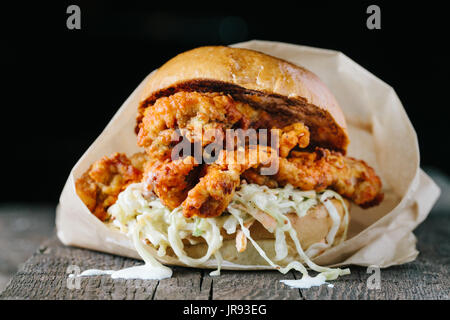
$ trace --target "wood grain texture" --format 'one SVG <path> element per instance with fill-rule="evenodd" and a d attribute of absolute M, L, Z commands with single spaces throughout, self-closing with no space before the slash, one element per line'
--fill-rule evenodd
<path fill-rule="evenodd" d="M 450 300 L 450 217 L 446 215 L 431 215 L 415 232 L 418 239 L 417 247 L 420 253 L 417 259 L 411 263 L 380 270 L 380 289 L 368 289 L 367 282 L 372 273 L 367 273 L 367 268 L 351 266 L 351 274 L 342 278 L 331 288 L 324 286 L 303 290 L 302 293 L 305 299 L 378 299 L 445 299 Z"/>
<path fill-rule="evenodd" d="M 205 271 L 197 269 L 178 267 L 172 267 L 173 273 L 172 278 L 159 281 L 154 299 L 159 300 L 175 299 L 176 300 L 208 300 L 211 287 L 211 281 L 205 280 L 204 275 Z"/>
<path fill-rule="evenodd" d="M 40 249 L 30 258 L 13 278 L 7 287 L 0 295 L 0 299 L 184 299 L 188 300 L 261 299 L 428 299 L 450 299 L 450 277 L 450 217 L 446 215 L 432 215 L 415 231 L 418 238 L 418 248 L 421 253 L 416 261 L 403 265 L 381 270 L 381 286 L 379 290 L 367 288 L 367 280 L 371 276 L 364 267 L 351 267 L 352 274 L 333 282 L 334 288 L 323 286 L 304 290 L 292 289 L 278 281 L 282 279 L 292 279 L 300 276 L 297 272 L 284 275 L 274 271 L 222 271 L 221 277 L 211 277 L 208 270 L 174 267 L 173 278 L 155 281 L 112 279 L 108 276 L 83 277 L 80 281 L 80 288 L 69 289 L 67 283 L 71 281 L 68 276 L 67 268 L 72 265 L 78 266 L 81 271 L 92 268 L 116 270 L 143 263 L 135 260 L 77 248 L 64 247 L 55 237 L 43 243 Z"/>
<path fill-rule="evenodd" d="M 220 277 L 215 277 L 211 280 L 213 282 L 211 295 L 213 300 L 257 300 L 270 299 L 283 300 L 302 299 L 299 289 L 292 289 L 285 286 L 279 281 L 283 279 L 294 279 L 292 272 L 284 275 L 276 271 L 223 271 Z"/>
<path fill-rule="evenodd" d="M 42 203 L 33 205 L 8 203 L 0 203 L 0 292 L 4 290 L 7 284 L 12 277 L 18 270 L 20 265 L 24 263 L 35 251 L 39 244 L 48 239 L 48 235 L 53 233 L 55 225 L 54 221 L 55 205 Z"/>

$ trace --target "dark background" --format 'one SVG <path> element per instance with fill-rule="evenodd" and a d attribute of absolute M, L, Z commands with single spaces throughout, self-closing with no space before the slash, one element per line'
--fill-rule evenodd
<path fill-rule="evenodd" d="M 178 53 L 202 45 L 228 44 L 253 39 L 281 41 L 339 50 L 395 88 L 418 134 L 423 166 L 438 168 L 448 174 L 450 170 L 447 157 L 448 121 L 445 113 L 448 108 L 448 99 L 444 98 L 448 90 L 448 52 L 443 45 L 448 39 L 446 11 L 439 2 L 421 2 L 421 6 L 408 2 L 387 3 L 378 1 L 312 2 L 297 1 L 288 3 L 274 2 L 243 7 L 246 2 L 235 3 L 227 2 L 188 3 L 182 6 L 170 1 L 165 8 L 154 4 L 135 4 L 129 1 L 116 3 L 95 1 L 58 1 L 53 4 L 18 2 L 1 6 L 2 53 L 1 66 L 3 80 L 1 114 L 2 123 L 0 131 L 2 140 L 1 169 L 1 202 L 56 202 L 71 168 L 106 125 L 118 108 L 147 74 Z M 371 3 L 381 6 L 382 30 L 368 30 L 366 26 L 366 9 Z M 66 25 L 66 9 L 71 3 L 81 6 L 81 30 L 67 30 Z"/>

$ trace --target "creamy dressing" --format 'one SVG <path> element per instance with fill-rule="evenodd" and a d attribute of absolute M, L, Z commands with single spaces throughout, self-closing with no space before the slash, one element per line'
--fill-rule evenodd
<path fill-rule="evenodd" d="M 313 277 L 307 276 L 309 275 L 304 275 L 301 279 L 295 280 L 281 280 L 279 281 L 293 288 L 308 289 L 312 287 L 319 286 L 326 284 L 331 288 L 335 287 L 331 284 L 330 284 L 325 281 L 326 279 L 324 275 L 322 274 L 318 274 L 317 276 Z"/>
<path fill-rule="evenodd" d="M 160 267 L 156 267 L 146 264 L 143 265 L 135 266 L 118 270 L 109 270 L 89 269 L 84 271 L 79 275 L 82 277 L 94 276 L 105 275 L 110 275 L 114 279 L 131 279 L 154 280 L 160 280 L 172 277 L 172 270 L 164 266 Z"/>
<path fill-rule="evenodd" d="M 172 270 L 169 268 L 164 266 L 162 267 L 156 267 L 145 264 L 142 265 L 131 267 L 119 270 L 111 274 L 111 277 L 114 279 L 122 278 L 123 279 L 132 279 L 153 280 L 161 280 L 166 278 L 170 278 L 172 275 Z"/>
<path fill-rule="evenodd" d="M 105 270 L 93 269 L 89 269 L 84 271 L 79 275 L 82 276 L 89 276 L 106 275 L 112 275 L 112 274 L 117 271 L 111 270 Z"/>

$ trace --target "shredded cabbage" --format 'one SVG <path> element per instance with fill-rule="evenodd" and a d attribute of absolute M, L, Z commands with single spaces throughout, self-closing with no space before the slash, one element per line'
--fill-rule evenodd
<path fill-rule="evenodd" d="M 347 233 L 348 217 L 348 211 L 342 198 L 335 192 L 328 190 L 318 196 L 313 192 L 306 192 L 295 190 L 290 184 L 283 188 L 271 189 L 267 187 L 252 184 L 243 185 L 230 204 L 228 210 L 239 222 L 244 233 L 254 246 L 260 255 L 273 267 L 284 273 L 288 272 L 291 269 L 295 269 L 301 272 L 306 277 L 308 274 L 305 267 L 296 261 L 291 262 L 284 268 L 274 263 L 251 237 L 249 230 L 244 227 L 241 215 L 242 210 L 251 215 L 257 215 L 258 210 L 265 212 L 277 221 L 277 226 L 275 232 L 275 249 L 276 255 L 275 260 L 279 261 L 286 257 L 288 250 L 284 232 L 288 233 L 295 245 L 297 252 L 303 263 L 313 270 L 319 272 L 328 280 L 336 279 L 340 275 L 348 274 L 350 269 L 331 268 L 321 267 L 311 261 L 310 256 L 304 252 L 298 239 L 297 234 L 290 221 L 284 214 L 294 211 L 301 217 L 305 215 L 304 208 L 310 208 L 318 202 L 313 196 L 318 198 L 321 203 L 326 207 L 332 219 L 333 224 L 326 238 L 326 248 L 332 246 L 341 223 L 340 216 L 333 204 L 328 200 L 333 197 L 341 201 L 345 209 L 344 221 L 345 225 L 344 235 Z M 321 244 L 314 247 L 315 251 L 310 251 L 309 253 L 319 254 L 317 247 L 325 247 Z M 305 205 L 304 203 L 309 200 L 316 200 L 316 203 Z"/>
<path fill-rule="evenodd" d="M 229 234 L 235 233 L 238 225 L 263 259 L 271 266 L 284 274 L 293 269 L 300 271 L 303 275 L 302 279 L 310 279 L 305 265 L 319 273 L 314 279 L 334 280 L 339 276 L 350 273 L 348 269 L 320 267 L 310 259 L 335 244 L 343 241 L 346 237 L 348 225 L 348 210 L 344 201 L 340 195 L 330 190 L 320 193 L 313 191 L 301 191 L 288 185 L 283 188 L 276 188 L 272 189 L 254 184 L 243 184 L 235 193 L 227 209 L 229 215 L 225 214 L 215 218 L 184 218 L 181 207 L 171 210 L 164 206 L 159 199 L 153 196 L 143 197 L 143 183 L 135 183 L 127 187 L 119 196 L 117 202 L 107 210 L 114 218 L 112 224 L 131 236 L 137 251 L 148 264 L 162 266 L 148 251 L 143 244 L 144 240 L 149 241 L 161 257 L 166 255 L 166 248 L 170 246 L 180 261 L 190 266 L 198 266 L 215 257 L 218 267 L 211 275 L 220 275 L 221 264 L 223 259 L 220 252 L 223 241 L 220 231 L 221 227 Z M 332 219 L 333 224 L 326 237 L 325 241 L 313 244 L 304 252 L 298 239 L 297 234 L 286 214 L 295 212 L 299 217 L 304 217 L 310 208 L 322 202 Z M 275 234 L 275 261 L 281 261 L 288 256 L 288 248 L 286 240 L 286 233 L 291 237 L 301 261 L 292 261 L 283 267 L 273 262 L 255 240 L 251 237 L 249 229 L 244 226 L 255 219 L 259 221 L 269 230 Z M 208 248 L 204 256 L 199 258 L 190 258 L 184 250 L 183 239 L 187 240 L 192 244 L 199 243 L 198 237 L 202 237 L 206 241 Z M 335 198 L 342 202 L 345 212 L 343 222 L 345 229 L 342 237 L 336 241 L 336 236 L 341 224 L 341 218 L 330 199 Z M 263 218 L 267 220 L 261 222 Z"/>
<path fill-rule="evenodd" d="M 198 237 L 202 235 L 203 231 L 200 227 L 201 219 L 196 217 L 194 218 L 195 220 L 195 229 L 193 233 L 193 237 L 194 236 Z"/>
<path fill-rule="evenodd" d="M 223 238 L 220 234 L 220 230 L 214 218 L 204 219 L 202 221 L 209 223 L 209 227 L 205 229 L 201 236 L 205 239 L 208 245 L 208 249 L 206 254 L 203 257 L 195 259 L 188 256 L 183 249 L 184 247 L 179 231 L 185 224 L 186 219 L 182 215 L 181 211 L 177 208 L 171 214 L 171 222 L 168 228 L 168 234 L 170 245 L 179 259 L 184 263 L 191 266 L 197 266 L 204 263 L 221 247 Z"/>
<path fill-rule="evenodd" d="M 126 232 L 133 237 L 134 244 L 138 252 L 145 261 L 149 260 L 151 255 L 143 249 L 142 240 L 138 241 L 136 240 L 138 236 L 148 240 L 157 250 L 158 256 L 164 256 L 166 253 L 166 249 L 169 245 L 180 260 L 184 263 L 191 266 L 196 266 L 205 262 L 213 255 L 221 262 L 220 255 L 216 254 L 222 245 L 222 237 L 220 233 L 220 228 L 216 223 L 217 218 L 210 218 L 206 219 L 196 218 L 186 218 L 182 215 L 181 207 L 171 210 L 164 206 L 157 197 L 152 197 L 145 199 L 142 194 L 143 187 L 143 183 L 135 183 L 130 185 L 120 194 L 115 204 L 109 208 L 108 212 L 115 218 L 112 224 L 119 226 L 120 230 Z M 196 259 L 189 257 L 184 250 L 184 245 L 182 240 L 191 236 L 204 238 L 208 245 L 207 253 L 203 257 Z M 218 269 L 220 273 L 220 265 Z"/>
<path fill-rule="evenodd" d="M 236 218 L 233 216 L 231 215 L 227 217 L 223 225 L 223 228 L 226 230 L 227 234 L 232 234 L 236 232 L 236 230 L 238 222 Z"/>
<path fill-rule="evenodd" d="M 163 265 L 159 262 L 149 253 L 147 249 L 143 244 L 140 238 L 140 234 L 143 226 L 143 220 L 140 220 L 134 225 L 132 235 L 133 243 L 139 255 L 141 256 L 145 263 L 151 267 L 158 269 L 168 277 L 171 277 L 172 273 L 171 269 Z"/>
<path fill-rule="evenodd" d="M 254 184 L 243 184 L 239 190 L 234 193 L 233 201 L 243 204 L 248 209 L 250 214 L 258 209 L 267 213 L 277 220 L 280 214 L 286 214 L 292 212 L 296 212 L 299 217 L 305 216 L 308 210 L 318 203 L 316 199 L 317 196 L 315 191 L 301 191 L 292 187 L 292 185 L 287 185 L 283 188 L 276 188 L 272 189 L 267 187 Z M 281 222 L 281 220 L 276 221 Z"/>
<path fill-rule="evenodd" d="M 210 272 L 210 276 L 220 276 L 221 266 L 221 265 L 223 261 L 222 255 L 221 255 L 220 251 L 216 251 L 214 255 L 215 255 L 216 261 L 218 266 L 217 270 Z"/>
<path fill-rule="evenodd" d="M 275 234 L 275 249 L 276 255 L 275 260 L 278 261 L 282 260 L 288 255 L 288 251 L 286 243 L 285 234 L 285 230 L 282 228 L 277 228 Z"/>

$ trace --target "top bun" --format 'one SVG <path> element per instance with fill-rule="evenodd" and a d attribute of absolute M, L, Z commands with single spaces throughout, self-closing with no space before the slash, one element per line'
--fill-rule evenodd
<path fill-rule="evenodd" d="M 319 146 L 339 151 L 345 154 L 349 140 L 344 116 L 335 98 L 322 81 L 313 73 L 303 68 L 281 59 L 252 50 L 219 46 L 209 46 L 194 49 L 180 54 L 168 61 L 153 74 L 145 85 L 139 110 L 138 124 L 142 118 L 143 110 L 157 99 L 181 91 L 220 92 L 232 95 L 234 98 L 270 112 L 282 113 L 305 123 L 310 129 L 312 142 Z"/>

